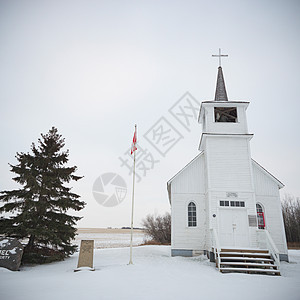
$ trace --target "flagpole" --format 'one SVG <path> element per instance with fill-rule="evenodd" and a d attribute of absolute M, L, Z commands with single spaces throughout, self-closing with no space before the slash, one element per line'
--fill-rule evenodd
<path fill-rule="evenodd" d="M 129 264 L 133 264 L 132 259 L 132 253 L 133 235 L 133 223 L 134 205 L 134 196 L 135 178 L 135 152 L 137 151 L 134 151 L 133 154 L 134 154 L 133 171 L 133 183 L 132 200 L 132 204 L 131 221 L 131 231 L 130 248 L 130 259 Z M 137 126 L 135 123 L 135 135 L 136 133 Z"/>

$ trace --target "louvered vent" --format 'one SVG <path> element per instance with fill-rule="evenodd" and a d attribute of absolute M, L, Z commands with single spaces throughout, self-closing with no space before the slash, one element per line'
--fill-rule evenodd
<path fill-rule="evenodd" d="M 257 227 L 257 220 L 256 215 L 248 215 L 249 227 Z"/>

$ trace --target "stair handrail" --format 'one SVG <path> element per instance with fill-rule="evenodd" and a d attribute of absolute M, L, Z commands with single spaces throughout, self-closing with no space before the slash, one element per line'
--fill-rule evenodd
<path fill-rule="evenodd" d="M 218 268 L 220 271 L 220 266 L 221 262 L 220 255 L 221 249 L 218 237 L 217 232 L 215 228 L 212 228 L 211 231 L 212 240 L 212 244 L 214 251 L 215 260 L 217 259 L 218 264 Z"/>
<path fill-rule="evenodd" d="M 278 249 L 275 244 L 268 230 L 263 230 L 259 229 L 258 232 L 260 234 L 262 234 L 262 232 L 265 236 L 266 244 L 268 249 L 274 260 L 276 265 L 279 267 L 280 267 L 280 257 Z"/>
<path fill-rule="evenodd" d="M 275 244 L 271 236 L 268 231 L 269 230 L 265 230 L 266 232 L 267 242 L 268 248 L 276 263 L 279 268 L 280 265 L 280 258 L 278 249 Z"/>

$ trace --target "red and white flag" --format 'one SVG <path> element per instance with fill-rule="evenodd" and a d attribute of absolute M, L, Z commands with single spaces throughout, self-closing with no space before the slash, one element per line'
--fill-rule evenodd
<path fill-rule="evenodd" d="M 132 146 L 131 147 L 131 154 L 133 154 L 133 152 L 137 150 L 136 143 L 137 145 L 137 132 L 136 127 L 135 125 L 135 130 L 133 138 Z"/>

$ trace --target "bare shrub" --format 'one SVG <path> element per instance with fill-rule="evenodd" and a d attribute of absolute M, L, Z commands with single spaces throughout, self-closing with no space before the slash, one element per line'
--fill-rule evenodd
<path fill-rule="evenodd" d="M 167 213 L 163 216 L 159 216 L 155 217 L 152 215 L 147 215 L 147 217 L 141 221 L 144 228 L 145 233 L 155 242 L 161 244 L 170 244 L 171 242 L 171 217 L 170 213 Z"/>

